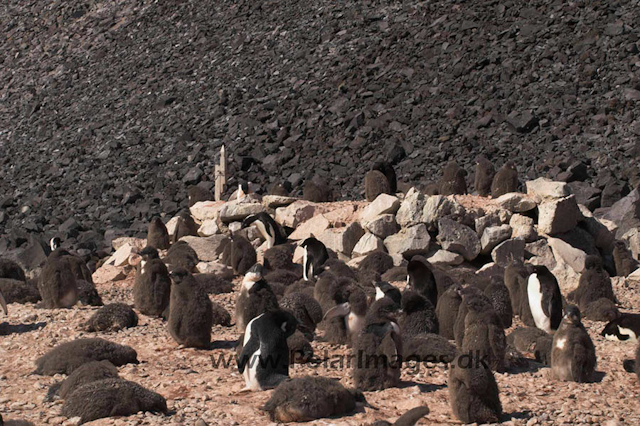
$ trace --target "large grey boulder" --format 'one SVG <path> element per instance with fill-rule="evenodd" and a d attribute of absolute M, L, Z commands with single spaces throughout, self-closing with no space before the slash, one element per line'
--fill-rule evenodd
<path fill-rule="evenodd" d="M 511 238 L 512 233 L 512 229 L 510 225 L 502 225 L 498 226 L 493 226 L 485 228 L 480 241 L 481 243 L 481 253 L 486 254 L 490 253 L 496 246 L 507 239 Z"/>
<path fill-rule="evenodd" d="M 481 250 L 481 244 L 476 232 L 467 226 L 447 218 L 443 218 L 438 221 L 438 234 L 437 239 L 443 249 L 461 254 L 467 260 L 473 260 L 478 256 Z"/>
<path fill-rule="evenodd" d="M 396 216 L 392 214 L 383 214 L 367 222 L 363 222 L 363 226 L 370 232 L 375 235 L 383 239 L 398 232 L 400 228 L 396 220 Z"/>
<path fill-rule="evenodd" d="M 411 188 L 405 196 L 396 214 L 396 220 L 399 225 L 403 227 L 412 226 L 422 222 L 423 212 L 424 205 L 426 201 L 425 196 L 415 188 Z"/>
<path fill-rule="evenodd" d="M 208 237 L 186 236 L 181 238 L 181 241 L 185 241 L 196 253 L 200 261 L 207 262 L 217 260 L 223 244 L 225 243 L 228 237 L 221 234 Z"/>
<path fill-rule="evenodd" d="M 393 214 L 397 212 L 401 205 L 400 201 L 397 197 L 384 193 L 377 196 L 362 212 L 360 217 L 362 221 L 369 221 L 383 214 Z"/>
<path fill-rule="evenodd" d="M 507 193 L 494 200 L 494 203 L 498 205 L 500 208 L 508 210 L 515 213 L 519 213 L 529 211 L 535 209 L 537 205 L 536 201 L 532 198 L 524 194 L 515 192 Z"/>
<path fill-rule="evenodd" d="M 512 260 L 520 261 L 520 262 L 524 261 L 525 241 L 521 238 L 513 238 L 504 241 L 496 246 L 491 253 L 492 258 L 495 263 L 501 267 L 506 268 Z"/>
<path fill-rule="evenodd" d="M 571 190 L 567 183 L 563 182 L 553 181 L 547 178 L 541 177 L 531 181 L 527 181 L 525 185 L 527 189 L 527 195 L 534 197 L 539 200 L 548 200 L 552 199 L 563 198 L 571 194 Z"/>
<path fill-rule="evenodd" d="M 356 245 L 365 232 L 358 222 L 354 222 L 346 226 L 338 228 L 332 228 L 328 229 L 315 237 L 329 248 L 337 253 L 341 253 L 347 256 L 351 256 L 353 250 Z"/>
<path fill-rule="evenodd" d="M 534 225 L 534 219 L 520 214 L 515 214 L 510 218 L 509 224 L 512 229 L 512 238 L 523 238 L 527 242 L 532 242 L 537 238 L 537 234 Z"/>
<path fill-rule="evenodd" d="M 553 235 L 569 231 L 574 228 L 582 217 L 574 196 L 571 195 L 566 197 L 552 200 L 541 203 L 538 207 L 539 212 L 538 219 L 538 232 L 544 234 Z"/>
<path fill-rule="evenodd" d="M 420 224 L 401 229 L 401 231 L 388 237 L 383 241 L 389 254 L 393 256 L 398 254 L 408 258 L 418 254 L 422 255 L 428 252 L 431 239 L 425 224 Z"/>

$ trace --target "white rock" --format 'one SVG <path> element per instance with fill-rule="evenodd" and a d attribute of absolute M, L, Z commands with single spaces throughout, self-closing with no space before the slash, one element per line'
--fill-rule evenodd
<path fill-rule="evenodd" d="M 411 188 L 406 194 L 397 212 L 396 217 L 397 222 L 400 226 L 404 227 L 416 225 L 422 221 L 423 210 L 426 199 L 423 194 L 415 188 Z"/>
<path fill-rule="evenodd" d="M 438 265 L 436 264 L 445 265 L 459 265 L 464 262 L 464 257 L 460 254 L 444 250 L 439 250 L 433 255 L 427 259 L 431 264 Z"/>
<path fill-rule="evenodd" d="M 563 182 L 553 181 L 547 178 L 541 177 L 532 181 L 528 181 L 525 183 L 527 190 L 527 194 L 539 200 L 563 198 L 571 194 L 571 190 L 567 183 Z"/>
<path fill-rule="evenodd" d="M 396 220 L 395 215 L 391 214 L 383 214 L 368 221 L 362 223 L 365 228 L 366 229 L 373 234 L 383 239 L 398 232 L 400 228 Z"/>
<path fill-rule="evenodd" d="M 179 220 L 179 216 L 175 216 L 168 221 L 166 225 L 167 231 L 170 237 L 173 237 L 174 234 Z"/>
<path fill-rule="evenodd" d="M 289 235 L 289 239 L 294 240 L 304 240 L 310 237 L 312 233 L 315 237 L 325 231 L 325 230 L 330 228 L 330 222 L 323 214 L 319 214 L 304 222 L 298 225 L 294 232 Z"/>
<path fill-rule="evenodd" d="M 333 250 L 337 253 L 341 253 L 347 256 L 350 256 L 355 246 L 364 233 L 364 231 L 358 222 L 354 222 L 344 227 L 338 228 L 330 228 L 315 237 L 319 240 L 329 249 Z"/>
<path fill-rule="evenodd" d="M 481 253 L 486 254 L 490 253 L 496 246 L 507 239 L 511 238 L 512 234 L 512 229 L 510 225 L 502 225 L 498 226 L 492 226 L 485 228 L 480 240 L 481 244 Z"/>
<path fill-rule="evenodd" d="M 393 214 L 397 212 L 400 207 L 400 201 L 397 197 L 387 194 L 381 194 L 376 197 L 376 199 L 372 202 L 362 211 L 360 216 L 361 220 L 367 222 L 383 214 Z"/>
<path fill-rule="evenodd" d="M 538 217 L 538 232 L 550 235 L 566 232 L 571 230 L 577 225 L 578 221 L 582 217 L 574 195 L 541 203 L 538 207 L 539 214 Z"/>
<path fill-rule="evenodd" d="M 515 213 L 519 213 L 529 211 L 534 209 L 537 205 L 536 201 L 524 194 L 520 193 L 513 192 L 511 193 L 507 193 L 497 198 L 494 202 L 502 208 L 510 211 Z"/>
<path fill-rule="evenodd" d="M 549 237 L 547 241 L 554 255 L 554 257 L 558 263 L 562 262 L 568 265 L 577 273 L 581 273 L 584 269 L 585 261 L 587 254 L 583 251 L 572 246 L 561 239 Z"/>
<path fill-rule="evenodd" d="M 249 203 L 235 202 L 231 201 L 226 203 L 220 210 L 220 219 L 225 223 L 242 220 L 251 215 L 263 212 L 267 209 L 262 204 L 258 203 Z"/>
<path fill-rule="evenodd" d="M 117 266 L 117 267 L 126 265 L 128 264 L 128 260 L 130 256 L 134 251 L 133 247 L 130 243 L 126 243 L 116 250 L 116 251 L 104 264 Z"/>
<path fill-rule="evenodd" d="M 318 208 L 315 204 L 304 200 L 298 200 L 286 207 L 281 207 L 276 209 L 276 213 L 275 220 L 282 225 L 296 229 L 299 224 L 308 220 L 315 216 Z"/>
<path fill-rule="evenodd" d="M 353 248 L 352 255 L 356 257 L 365 256 L 370 253 L 374 251 L 384 251 L 385 247 L 383 241 L 378 237 L 369 233 L 365 233 L 359 240 L 355 247 Z"/>
<path fill-rule="evenodd" d="M 418 254 L 424 254 L 428 252 L 431 239 L 426 227 L 423 223 L 406 228 L 404 228 L 399 232 L 386 238 L 384 242 L 390 255 L 399 254 L 408 257 Z"/>
<path fill-rule="evenodd" d="M 512 229 L 512 238 L 523 238 L 527 242 L 532 242 L 537 238 L 537 234 L 535 230 L 534 223 L 534 219 L 523 215 L 518 214 L 514 214 L 510 219 L 509 224 Z"/>
<path fill-rule="evenodd" d="M 262 204 L 269 208 L 273 208 L 274 209 L 280 207 L 287 206 L 298 200 L 297 198 L 293 197 L 277 195 L 265 195 L 262 199 Z"/>
<path fill-rule="evenodd" d="M 220 229 L 218 225 L 217 220 L 211 219 L 204 221 L 198 230 L 198 235 L 202 237 L 206 237 L 214 235 L 220 233 Z"/>
<path fill-rule="evenodd" d="M 190 212 L 193 217 L 197 220 L 201 222 L 207 220 L 214 219 L 218 218 L 220 211 L 225 204 L 225 202 L 221 201 L 202 201 L 196 203 L 190 207 Z M 166 227 L 169 228 L 169 222 Z"/>
<path fill-rule="evenodd" d="M 208 262 L 216 260 L 220 254 L 223 241 L 228 238 L 226 235 L 220 235 L 222 234 L 209 237 L 184 236 L 180 240 L 186 242 L 196 253 L 200 261 Z"/>

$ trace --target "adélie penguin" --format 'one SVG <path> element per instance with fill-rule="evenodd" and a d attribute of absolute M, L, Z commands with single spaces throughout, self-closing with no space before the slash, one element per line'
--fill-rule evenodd
<path fill-rule="evenodd" d="M 556 278 L 545 265 L 533 266 L 533 273 L 528 277 L 527 284 L 527 290 L 529 305 L 536 326 L 548 333 L 558 328 L 562 319 L 562 296 Z"/>
<path fill-rule="evenodd" d="M 257 263 L 248 270 L 243 279 L 239 295 L 236 301 L 236 325 L 237 329 L 240 333 L 244 333 L 247 325 L 251 320 L 259 315 L 268 311 L 277 310 L 279 306 L 276 296 L 267 282 L 263 279 L 263 266 Z"/>
<path fill-rule="evenodd" d="M 244 219 L 242 223 L 242 229 L 252 225 L 255 225 L 267 243 L 267 248 L 271 248 L 275 245 L 286 243 L 287 239 L 279 224 L 266 212 L 262 212 L 257 214 L 251 215 Z"/>
<path fill-rule="evenodd" d="M 311 236 L 303 241 L 300 246 L 303 248 L 303 277 L 305 281 L 307 281 L 317 276 L 323 271 L 322 267 L 329 258 L 328 252 L 325 245 L 311 234 Z"/>

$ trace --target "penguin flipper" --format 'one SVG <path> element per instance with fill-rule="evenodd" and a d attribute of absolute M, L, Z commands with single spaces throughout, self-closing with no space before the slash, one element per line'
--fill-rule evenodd
<path fill-rule="evenodd" d="M 427 405 L 416 407 L 410 410 L 406 413 L 399 417 L 393 425 L 396 426 L 413 426 L 418 420 L 430 413 L 430 411 Z"/>
<path fill-rule="evenodd" d="M 323 317 L 323 321 L 331 319 L 337 317 L 344 317 L 350 314 L 350 306 L 349 302 L 346 302 L 335 306 L 327 311 Z"/>
<path fill-rule="evenodd" d="M 238 369 L 241 374 L 244 373 L 244 370 L 247 365 L 254 362 L 260 362 L 257 359 L 253 360 L 251 359 L 253 355 L 258 349 L 260 345 L 259 340 L 255 338 L 250 338 L 246 345 L 245 344 L 237 360 Z"/>

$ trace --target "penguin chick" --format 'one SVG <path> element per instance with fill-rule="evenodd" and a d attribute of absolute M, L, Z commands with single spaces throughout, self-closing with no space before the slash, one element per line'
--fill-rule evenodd
<path fill-rule="evenodd" d="M 373 165 L 371 170 L 376 170 L 383 173 L 387 179 L 391 191 L 390 194 L 395 194 L 397 191 L 397 179 L 395 171 L 393 167 L 389 162 L 385 161 L 378 161 Z"/>
<path fill-rule="evenodd" d="M 303 189 L 303 199 L 309 201 L 318 203 L 323 202 L 330 202 L 334 201 L 333 196 L 333 192 L 329 185 L 324 181 L 316 176 L 314 179 L 308 180 L 305 183 Z"/>
<path fill-rule="evenodd" d="M 449 287 L 438 300 L 436 308 L 436 316 L 438 320 L 438 327 L 440 335 L 449 340 L 455 340 L 454 329 L 459 308 L 462 302 L 462 298 L 460 292 L 461 288 L 457 285 Z"/>
<path fill-rule="evenodd" d="M 171 245 L 163 261 L 167 264 L 169 270 L 180 268 L 183 268 L 190 272 L 194 271 L 199 261 L 198 257 L 194 249 L 189 246 L 189 244 L 184 241 L 177 241 Z"/>
<path fill-rule="evenodd" d="M 52 376 L 59 373 L 69 375 L 77 368 L 86 363 L 93 361 L 109 360 L 114 366 L 120 366 L 131 363 L 138 364 L 137 354 L 135 350 L 128 346 L 122 345 L 98 338 L 83 338 L 64 343 L 55 347 L 35 361 L 36 367 L 35 374 Z"/>
<path fill-rule="evenodd" d="M 287 338 L 287 343 L 290 355 L 290 364 L 303 364 L 311 361 L 314 353 L 311 345 L 308 339 L 297 329 L 292 335 Z"/>
<path fill-rule="evenodd" d="M 640 383 L 640 345 L 638 345 L 635 354 L 635 360 L 628 359 L 623 361 L 623 367 L 626 371 L 631 373 L 635 373 Z"/>
<path fill-rule="evenodd" d="M 325 325 L 325 340 L 334 344 L 351 344 L 353 340 L 361 331 L 365 325 L 365 317 L 367 313 L 367 298 L 365 293 L 356 285 L 352 285 L 343 292 L 345 293 L 335 292 L 335 300 L 337 304 L 326 312 L 323 318 Z M 346 295 L 347 301 L 342 303 Z M 336 281 L 337 285 L 340 286 L 340 281 Z"/>
<path fill-rule="evenodd" d="M 633 343 L 637 342 L 640 336 L 640 314 L 621 313 L 619 317 L 609 322 L 604 328 L 601 333 L 607 340 L 620 341 L 624 341 Z"/>
<path fill-rule="evenodd" d="M 295 318 L 288 312 L 277 310 L 263 313 L 252 319 L 247 326 L 244 336 L 242 350 L 237 360 L 239 372 L 245 377 L 246 389 L 254 391 L 259 391 L 273 388 L 288 377 L 289 371 L 289 350 L 286 339 L 295 332 L 297 325 Z"/>
<path fill-rule="evenodd" d="M 326 246 L 312 235 L 303 241 L 300 246 L 303 248 L 303 277 L 305 281 L 314 278 L 322 272 L 323 265 L 330 259 L 326 248 Z"/>
<path fill-rule="evenodd" d="M 625 242 L 621 240 L 615 240 L 613 250 L 613 255 L 616 271 L 616 275 L 626 277 L 636 270 L 640 266 L 637 260 L 633 258 L 633 257 Z"/>
<path fill-rule="evenodd" d="M 469 304 L 474 302 L 474 309 L 478 312 L 494 312 L 493 307 L 489 299 L 475 286 L 468 286 L 459 289 L 460 296 L 462 297 L 462 302 L 459 307 L 454 326 L 454 338 L 458 347 L 462 347 L 465 334 L 466 334 L 466 317 L 469 310 Z"/>
<path fill-rule="evenodd" d="M 208 294 L 221 294 L 230 293 L 234 291 L 233 284 L 227 279 L 215 273 L 202 273 L 198 274 L 194 274 L 194 277 L 198 282 L 204 291 Z"/>
<path fill-rule="evenodd" d="M 505 371 L 505 355 L 506 341 L 502 321 L 492 308 L 491 304 L 487 305 L 485 300 L 477 297 L 472 297 L 464 303 L 468 311 L 465 317 L 465 325 L 464 336 L 461 349 L 463 353 L 470 353 L 479 354 L 487 360 L 488 367 L 495 371 L 501 372 Z"/>
<path fill-rule="evenodd" d="M 364 177 L 365 195 L 366 200 L 370 202 L 374 201 L 380 194 L 391 194 L 391 188 L 389 182 L 387 178 L 382 172 L 375 170 L 371 170 L 366 173 Z"/>
<path fill-rule="evenodd" d="M 249 269 L 257 262 L 257 255 L 255 249 L 247 239 L 238 234 L 231 234 L 229 246 L 230 253 L 228 266 L 232 267 L 235 273 L 241 275 L 246 274 Z"/>
<path fill-rule="evenodd" d="M 284 269 L 280 269 L 267 273 L 264 277 L 265 281 L 272 287 L 276 282 L 285 286 L 285 287 L 290 285 L 298 281 L 301 277 L 296 273 L 292 271 Z"/>
<path fill-rule="evenodd" d="M 529 306 L 531 313 L 537 327 L 549 333 L 553 330 L 557 329 L 562 318 L 562 297 L 557 280 L 554 275 L 550 272 L 546 266 L 539 265 L 533 267 L 533 273 L 528 277 L 527 284 L 527 290 Z"/>
<path fill-rule="evenodd" d="M 403 339 L 406 340 L 410 337 L 428 333 L 438 334 L 439 330 L 439 323 L 433 306 L 425 297 L 414 291 L 406 290 L 402 295 L 402 314 L 400 318 L 399 323 Z"/>
<path fill-rule="evenodd" d="M 378 300 L 384 297 L 388 297 L 395 303 L 397 307 L 400 307 L 402 300 L 402 295 L 399 289 L 387 282 L 382 281 L 378 281 L 374 283 L 375 291 L 375 300 Z"/>
<path fill-rule="evenodd" d="M 267 248 L 271 248 L 277 245 L 286 243 L 287 239 L 279 224 L 266 212 L 262 212 L 257 214 L 251 215 L 244 219 L 241 226 L 242 228 L 246 228 L 252 225 L 256 227 L 267 243 Z"/>
<path fill-rule="evenodd" d="M 236 301 L 236 325 L 238 332 L 245 333 L 245 329 L 248 323 L 254 318 L 266 312 L 279 309 L 278 301 L 269 284 L 262 277 L 263 265 L 256 263 L 246 273 L 243 279 L 240 291 Z"/>
<path fill-rule="evenodd" d="M 174 233 L 172 238 L 172 242 L 175 243 L 179 241 L 182 237 L 187 236 L 197 236 L 197 232 L 199 228 L 192 217 L 188 211 L 183 211 L 178 214 L 176 222 Z"/>
<path fill-rule="evenodd" d="M 322 308 L 312 295 L 298 292 L 285 295 L 280 301 L 280 307 L 284 310 L 288 311 L 295 317 L 298 322 L 298 330 L 303 333 L 307 340 L 313 341 L 317 324 L 321 322 L 323 317 Z"/>
<path fill-rule="evenodd" d="M 457 354 L 457 350 L 455 345 L 451 344 L 447 339 L 439 335 L 430 333 L 425 333 L 406 337 L 403 336 L 403 345 L 404 355 L 403 357 L 405 362 L 412 361 L 422 362 L 441 363 L 447 364 L 453 361 Z"/>
<path fill-rule="evenodd" d="M 21 304 L 30 303 L 36 303 L 41 300 L 41 298 L 37 288 L 26 282 L 19 280 L 7 278 L 0 278 L 0 292 L 4 297 L 5 303 L 17 303 Z"/>
<path fill-rule="evenodd" d="M 284 381 L 275 389 L 270 398 L 261 409 L 268 413 L 271 421 L 284 423 L 295 422 L 306 422 L 321 418 L 338 417 L 352 413 L 356 407 L 356 403 L 365 401 L 363 394 L 356 390 L 350 390 L 343 387 L 338 380 L 326 377 L 316 376 L 304 376 Z"/>
<path fill-rule="evenodd" d="M 373 303 L 365 319 L 365 327 L 354 340 L 353 347 L 353 352 L 356 358 L 356 364 L 353 370 L 353 379 L 357 388 L 364 391 L 380 390 L 396 386 L 400 383 L 400 378 L 403 349 L 400 331 L 395 319 L 396 313 L 394 302 L 388 298 L 383 298 Z"/>
<path fill-rule="evenodd" d="M 599 321 L 604 322 L 611 321 L 618 317 L 621 314 L 616 306 L 610 299 L 604 298 L 600 298 L 592 302 L 587 305 L 584 311 L 584 317 L 590 320 L 595 321 Z"/>
<path fill-rule="evenodd" d="M 439 188 L 439 195 L 461 195 L 467 193 L 466 176 L 467 175 L 466 171 L 459 167 L 459 166 L 455 161 L 451 161 L 443 168 L 443 175 L 438 184 Z"/>
<path fill-rule="evenodd" d="M 165 225 L 159 217 L 154 217 L 151 221 L 148 226 L 147 241 L 147 246 L 153 247 L 157 249 L 164 250 L 169 248 L 170 244 L 169 234 Z"/>
<path fill-rule="evenodd" d="M 389 254 L 381 250 L 377 250 L 370 253 L 362 260 L 358 266 L 358 271 L 372 271 L 376 272 L 381 275 L 394 266 L 393 259 Z"/>
<path fill-rule="evenodd" d="M 11 279 L 26 282 L 26 276 L 23 270 L 19 264 L 12 260 L 4 258 L 0 258 L 0 279 Z"/>
<path fill-rule="evenodd" d="M 115 366 L 107 360 L 101 361 L 93 361 L 82 365 L 75 370 L 63 381 L 55 384 L 51 386 L 46 400 L 51 401 L 57 396 L 62 399 L 66 399 L 70 395 L 79 387 L 92 382 L 112 378 L 118 378 L 118 372 Z"/>
<path fill-rule="evenodd" d="M 582 311 L 586 310 L 587 306 L 591 303 L 601 298 L 605 298 L 610 300 L 615 303 L 616 300 L 613 291 L 610 277 L 604 269 L 601 258 L 596 255 L 588 255 L 585 260 L 585 268 L 580 277 L 578 286 L 574 291 L 569 294 L 567 298 L 571 301 L 577 304 Z"/>
<path fill-rule="evenodd" d="M 381 275 L 381 280 L 389 282 L 396 282 L 400 281 L 405 283 L 407 279 L 407 270 L 406 266 L 394 266 Z"/>
<path fill-rule="evenodd" d="M 483 156 L 479 155 L 481 156 L 476 157 L 476 161 L 475 182 L 474 186 L 477 193 L 481 196 L 486 197 L 491 195 L 491 187 L 495 174 L 495 169 L 492 163 L 487 159 Z"/>
<path fill-rule="evenodd" d="M 76 283 L 78 290 L 78 299 L 80 303 L 86 306 L 102 306 L 103 304 L 102 300 L 94 284 L 90 282 L 80 279 L 76 279 Z"/>
<path fill-rule="evenodd" d="M 202 187 L 198 185 L 192 185 L 187 188 L 188 202 L 190 208 L 197 203 L 203 201 L 211 201 L 214 199 L 213 195 L 210 190 Z M 148 242 L 147 245 L 154 245 Z"/>
<path fill-rule="evenodd" d="M 211 302 L 212 308 L 212 324 L 227 327 L 231 327 L 231 317 L 229 312 L 221 305 L 215 302 Z"/>
<path fill-rule="evenodd" d="M 67 308 L 76 304 L 78 300 L 78 290 L 75 277 L 71 269 L 70 263 L 65 257 L 69 255 L 67 251 L 59 248 L 52 252 L 48 257 L 39 279 L 38 284 L 38 289 L 43 301 L 42 306 L 46 308 Z"/>
<path fill-rule="evenodd" d="M 83 280 L 93 284 L 93 280 L 92 275 L 84 260 L 80 257 L 65 250 L 66 254 L 62 255 L 62 258 L 68 263 L 72 273 L 77 280 Z M 61 241 L 59 237 L 55 237 L 50 240 L 50 245 L 52 252 L 56 251 L 57 249 L 61 248 Z"/>
<path fill-rule="evenodd" d="M 280 244 L 264 251 L 263 256 L 264 260 L 263 263 L 266 270 L 273 271 L 277 271 L 281 269 L 292 271 L 296 268 L 293 262 L 293 250 L 291 245 L 287 244 Z"/>
<path fill-rule="evenodd" d="M 276 182 L 269 186 L 267 193 L 270 195 L 275 195 L 279 196 L 288 197 L 292 189 L 290 181 L 285 181 L 281 183 Z"/>
<path fill-rule="evenodd" d="M 134 305 L 142 314 L 157 317 L 164 315 L 169 305 L 171 286 L 171 282 L 167 268 L 163 262 L 159 258 L 157 250 L 153 247 L 146 246 L 140 253 L 142 258 L 137 267 L 133 290 Z M 179 246 L 177 243 L 174 247 Z"/>
<path fill-rule="evenodd" d="M 527 279 L 530 274 L 530 270 L 522 263 L 512 259 L 504 270 L 504 283 L 509 292 L 512 309 L 514 315 L 522 316 L 521 307 L 523 299 L 526 299 L 526 307 L 529 311 L 528 305 L 527 286 Z M 526 324 L 529 325 L 536 325 L 534 324 Z"/>
<path fill-rule="evenodd" d="M 498 423 L 502 414 L 502 407 L 499 396 L 499 390 L 493 374 L 490 368 L 479 363 L 467 354 L 459 354 L 451 364 L 449 371 L 449 399 L 454 415 L 464 423 Z"/>
<path fill-rule="evenodd" d="M 188 347 L 207 348 L 211 345 L 211 332 L 213 321 L 213 310 L 210 299 L 192 275 L 186 269 L 180 268 L 175 270 L 170 274 L 172 282 L 170 297 L 168 328 L 171 335 L 178 344 Z"/>
<path fill-rule="evenodd" d="M 553 342 L 553 347 L 551 355 L 551 364 L 552 374 L 556 379 L 566 381 L 585 382 L 589 380 L 595 370 L 596 364 L 596 359 L 595 348 L 591 339 L 581 322 L 581 315 L 577 306 L 570 305 L 565 309 L 565 314 L 559 327 L 554 335 Z"/>
<path fill-rule="evenodd" d="M 497 198 L 507 193 L 513 192 L 517 192 L 518 184 L 518 174 L 514 162 L 508 161 L 495 175 L 491 187 L 491 194 L 493 198 Z"/>
<path fill-rule="evenodd" d="M 346 278 L 352 280 L 357 281 L 358 277 L 354 270 L 350 267 L 343 261 L 335 258 L 331 258 L 324 262 L 323 267 L 325 271 L 342 278 Z"/>
<path fill-rule="evenodd" d="M 66 399 L 62 407 L 61 414 L 69 418 L 80 417 L 80 425 L 97 419 L 115 416 L 127 416 L 142 412 L 167 412 L 166 401 L 164 397 L 141 386 L 136 383 L 117 378 L 110 378 L 89 383 L 79 387 Z"/>
<path fill-rule="evenodd" d="M 138 322 L 138 317 L 137 315 L 130 306 L 123 303 L 112 303 L 101 307 L 87 322 L 84 327 L 85 330 L 89 332 L 110 331 L 116 331 L 137 326 Z"/>
<path fill-rule="evenodd" d="M 432 305 L 436 306 L 438 299 L 438 290 L 432 265 L 422 256 L 413 256 L 413 257 L 407 266 L 407 286 L 411 289 L 423 295 Z"/>
<path fill-rule="evenodd" d="M 513 315 L 509 291 L 501 279 L 494 277 L 489 285 L 485 288 L 484 293 L 490 301 L 496 313 L 502 322 L 502 325 L 504 329 L 511 327 Z"/>
<path fill-rule="evenodd" d="M 523 352 L 533 353 L 537 362 L 542 363 L 546 365 L 550 365 L 551 357 L 551 352 L 553 340 L 553 336 L 535 327 L 518 327 L 507 336 L 507 344 L 513 347 L 517 350 Z"/>

